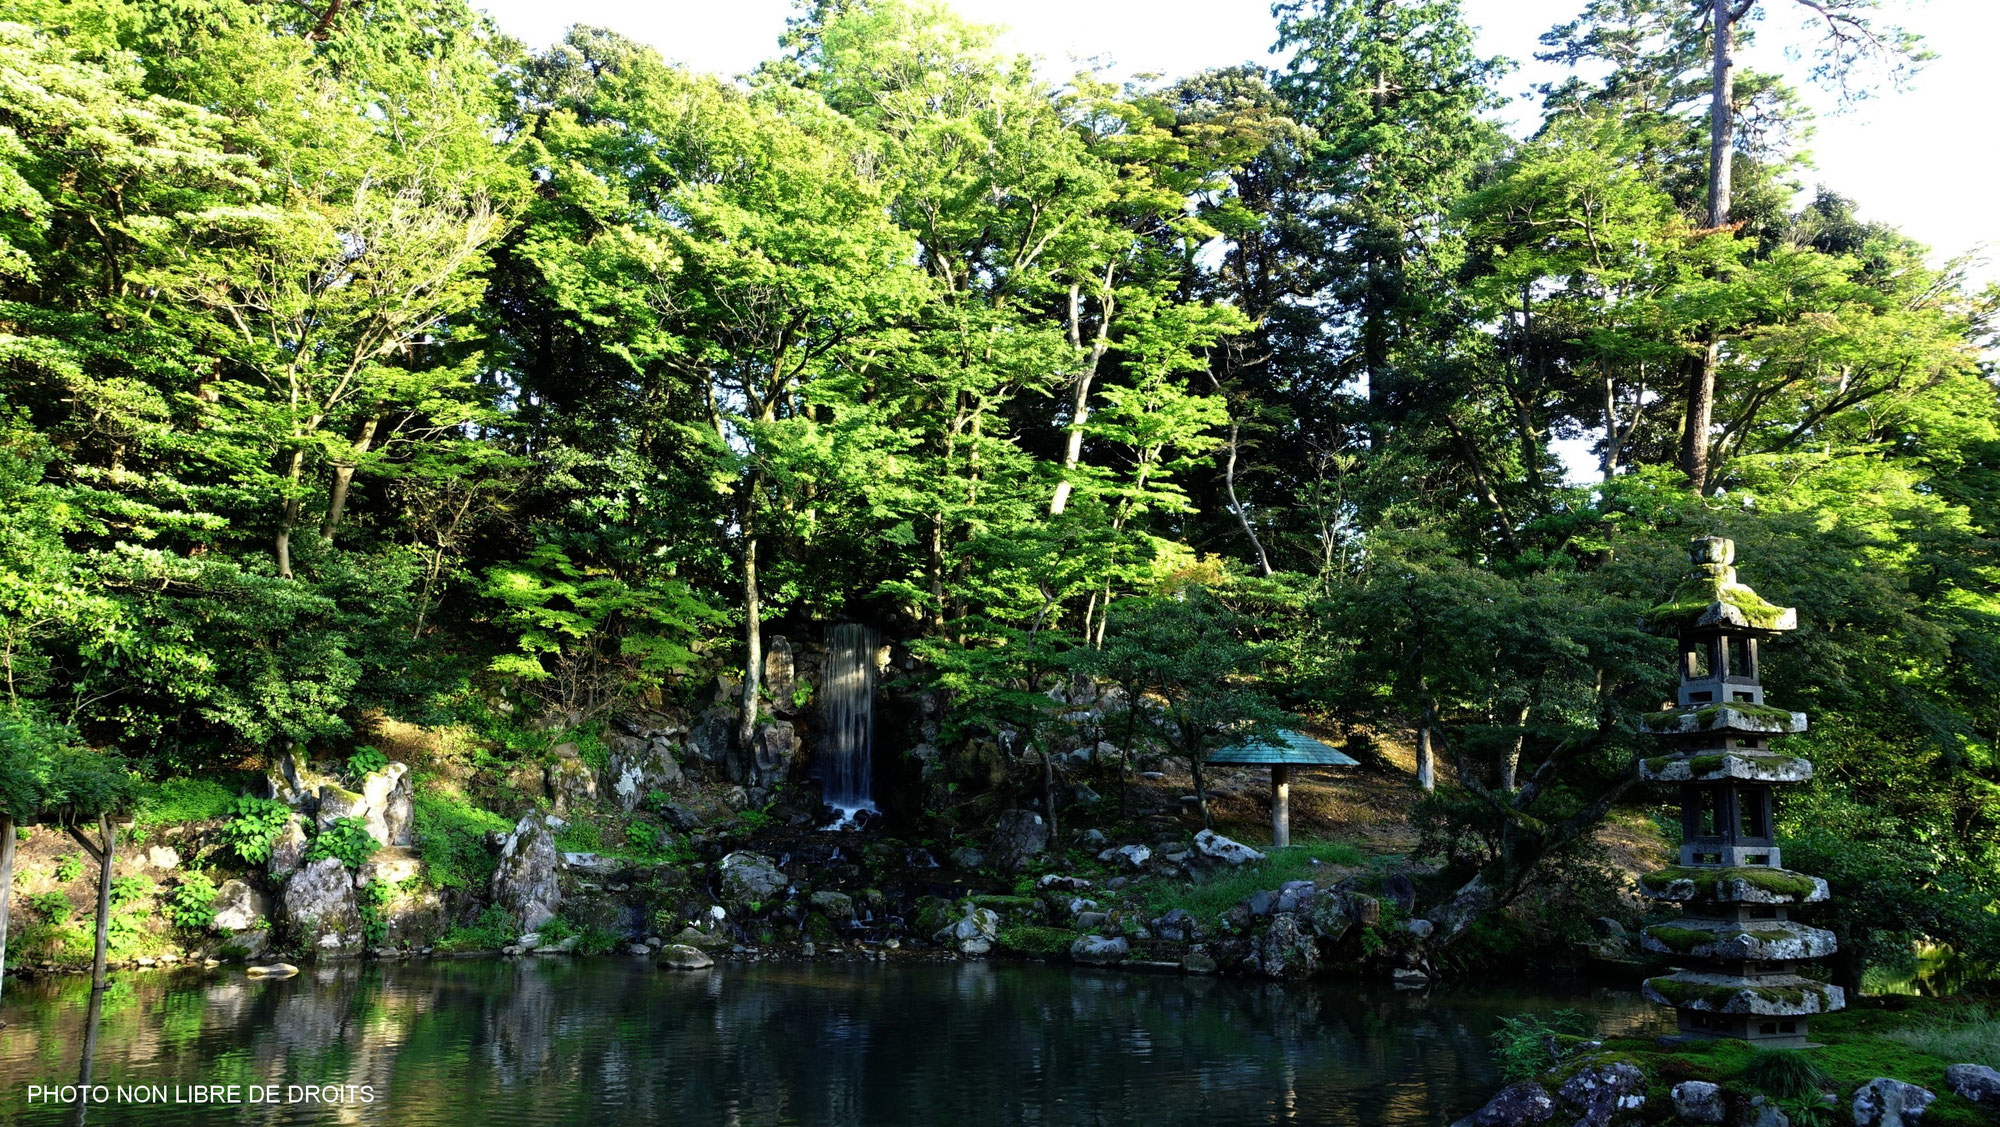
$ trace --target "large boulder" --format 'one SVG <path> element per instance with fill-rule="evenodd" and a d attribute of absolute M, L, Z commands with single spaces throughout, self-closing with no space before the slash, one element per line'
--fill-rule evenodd
<path fill-rule="evenodd" d="M 664 968 L 679 970 L 694 970 L 703 969 L 713 966 L 714 959 L 701 949 L 690 945 L 672 944 L 661 949 L 659 965 Z"/>
<path fill-rule="evenodd" d="M 1454 1123 L 1451 1127 L 1536 1127 L 1554 1117 L 1556 1103 L 1538 1083 L 1526 1082 L 1503 1088 L 1478 1110 Z"/>
<path fill-rule="evenodd" d="M 1310 902 L 1300 913 L 1301 917 L 1328 946 L 1337 944 L 1354 924 L 1351 906 L 1347 899 L 1335 890 L 1325 890 L 1315 895 Z"/>
<path fill-rule="evenodd" d="M 1968 1101 L 1990 1108 L 2000 1108 L 2000 1072 L 1991 1067 L 1978 1064 L 1966 1063 L 1953 1065 L 1947 1068 L 1945 1075 L 1947 1086 L 1954 1094 Z"/>
<path fill-rule="evenodd" d="M 302 947 L 330 953 L 352 952 L 359 949 L 363 940 L 363 928 L 351 878 L 345 866 L 337 858 L 325 858 L 302 866 L 287 880 L 282 897 L 283 913 L 288 928 Z"/>
<path fill-rule="evenodd" d="M 1258 943 L 1258 959 L 1265 975 L 1276 978 L 1307 978 L 1319 970 L 1318 946 L 1314 936 L 1294 915 L 1277 915 Z"/>
<path fill-rule="evenodd" d="M 215 913 L 213 925 L 217 931 L 234 933 L 268 928 L 271 908 L 269 898 L 245 881 L 231 878 L 221 884 L 212 903 Z"/>
<path fill-rule="evenodd" d="M 558 811 L 570 811 L 596 802 L 598 797 L 598 781 L 596 773 L 577 754 L 573 744 L 564 744 L 557 747 L 557 757 L 547 768 L 548 787 Z"/>
<path fill-rule="evenodd" d="M 310 843 L 310 839 L 305 831 L 305 819 L 299 814 L 293 813 L 274 838 L 267 864 L 268 871 L 272 877 L 281 879 L 288 876 L 299 868 Z"/>
<path fill-rule="evenodd" d="M 1251 862 L 1264 860 L 1266 855 L 1247 846 L 1222 836 L 1209 829 L 1204 829 L 1195 835 L 1194 844 L 1197 853 L 1206 861 L 1230 867 L 1234 867 Z"/>
<path fill-rule="evenodd" d="M 546 821 L 540 814 L 531 811 L 518 822 L 514 830 L 501 839 L 499 863 L 488 886 L 492 901 L 517 917 L 524 931 L 532 931 L 554 916 L 562 900 L 558 882 L 558 858 L 552 835 Z"/>
<path fill-rule="evenodd" d="M 770 703 L 773 712 L 782 716 L 792 716 L 797 710 L 795 699 L 798 685 L 793 648 L 785 637 L 775 636 L 767 640 L 763 664 L 763 690 Z"/>
<path fill-rule="evenodd" d="M 1671 1091 L 1671 1099 L 1677 1117 L 1686 1123 L 1711 1127 L 1720 1127 L 1727 1119 L 1727 1106 L 1723 1090 L 1719 1085 L 1707 1081 L 1689 1080 L 1675 1085 Z"/>
<path fill-rule="evenodd" d="M 1562 1085 L 1557 1094 L 1558 1099 L 1565 1108 L 1577 1114 L 1576 1127 L 1604 1127 L 1620 1114 L 1636 1112 L 1645 1105 L 1645 1074 L 1635 1066 L 1621 1061 L 1587 1065 L 1578 1070 Z"/>
<path fill-rule="evenodd" d="M 386 846 L 375 851 L 360 867 L 355 876 L 356 887 L 363 887 L 373 884 L 397 885 L 415 878 L 420 874 L 421 864 L 417 855 L 406 847 Z"/>
<path fill-rule="evenodd" d="M 380 770 L 366 774 L 361 781 L 359 792 L 362 798 L 363 808 L 360 815 L 366 821 L 370 835 L 381 845 L 396 845 L 390 824 L 390 808 L 396 791 L 403 786 L 410 769 L 403 763 L 391 763 Z M 408 813 L 404 814 L 402 828 L 403 844 L 408 844 Z"/>
<path fill-rule="evenodd" d="M 282 754 L 265 776 L 262 797 L 282 802 L 309 815 L 314 812 L 322 785 L 329 781 L 326 776 L 314 771 L 302 753 L 295 746 Z"/>
<path fill-rule="evenodd" d="M 961 917 L 934 932 L 932 938 L 937 942 L 955 947 L 961 954 L 982 955 L 989 953 L 998 934 L 1001 920 L 996 911 L 967 904 Z"/>
<path fill-rule="evenodd" d="M 749 762 L 745 763 L 740 781 L 748 786 L 768 789 L 784 781 L 789 774 L 797 751 L 797 737 L 792 722 L 781 720 L 760 725 L 754 734 Z M 731 776 L 735 781 L 736 773 L 732 771 Z"/>
<path fill-rule="evenodd" d="M 1003 872 L 1015 872 L 1046 850 L 1049 840 L 1048 825 L 1041 815 L 1032 811 L 1016 809 L 1002 812 L 998 819 L 987 852 L 987 861 L 995 868 Z"/>
<path fill-rule="evenodd" d="M 1936 1098 L 1934 1093 L 1915 1085 L 1885 1077 L 1872 1080 L 1860 1088 L 1854 1095 L 1851 1107 L 1853 1121 L 1856 1127 L 1914 1127 L 1921 1122 L 1928 1107 Z"/>
<path fill-rule="evenodd" d="M 734 707 L 718 706 L 705 711 L 696 722 L 688 737 L 688 750 L 704 763 L 719 767 L 727 762 L 734 744 L 739 713 Z"/>
<path fill-rule="evenodd" d="M 770 858 L 753 852 L 739 851 L 725 855 L 720 865 L 721 900 L 734 914 L 751 915 L 774 906 L 785 898 L 788 881 L 786 876 Z"/>
<path fill-rule="evenodd" d="M 1087 936 L 1078 937 L 1071 946 L 1070 955 L 1073 961 L 1088 965 L 1111 965 L 1124 961 L 1130 952 L 1130 945 L 1124 937 Z"/>
<path fill-rule="evenodd" d="M 386 845 L 406 847 L 413 843 L 414 799 L 412 775 L 404 764 L 392 764 L 391 767 L 402 768 L 389 793 L 381 814 L 387 834 Z"/>
<path fill-rule="evenodd" d="M 608 741 L 610 755 L 607 773 L 612 797 L 626 813 L 637 809 L 651 791 L 678 788 L 685 778 L 675 757 L 673 743 L 665 735 L 644 739 L 634 736 L 615 736 Z"/>
<path fill-rule="evenodd" d="M 315 818 L 317 830 L 324 831 L 337 820 L 347 818 L 367 819 L 368 803 L 363 794 L 330 781 L 322 784 L 319 790 Z"/>

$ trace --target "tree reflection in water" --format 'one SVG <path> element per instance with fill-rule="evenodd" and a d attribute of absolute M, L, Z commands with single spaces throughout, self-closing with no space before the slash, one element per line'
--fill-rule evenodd
<path fill-rule="evenodd" d="M 1395 992 L 1347 982 L 1300 986 L 987 963 L 727 965 L 691 975 L 657 971 L 644 961 L 545 959 L 325 966 L 292 980 L 248 981 L 221 970 L 132 974 L 84 1008 L 88 982 L 36 982 L 9 993 L 0 1040 L 0 1084 L 16 1092 L 51 1075 L 52 1052 L 74 1061 L 78 1047 L 97 1048 L 97 1083 L 369 1085 L 372 1105 L 240 1109 L 238 1121 L 434 1124 L 874 1124 L 1223 1126 L 1296 1121 L 1356 1127 L 1430 1127 L 1469 1111 L 1497 1086 L 1486 1040 L 1496 1018 L 1535 1008 L 1582 1007 L 1619 1030 L 1659 1028 L 1660 1016 L 1633 996 L 1507 991 Z M 212 1106 L 92 1106 L 95 1123 L 214 1123 Z"/>

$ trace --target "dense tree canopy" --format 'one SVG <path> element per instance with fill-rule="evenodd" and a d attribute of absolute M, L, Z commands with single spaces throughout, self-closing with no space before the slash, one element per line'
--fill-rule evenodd
<path fill-rule="evenodd" d="M 1888 846 L 1853 861 L 1853 879 L 1950 892 L 1924 931 L 1965 934 L 2000 869 L 2000 411 L 1991 359 L 1999 298 L 1828 188 L 1800 191 L 1806 111 L 1777 76 L 1735 72 L 1717 101 L 1710 10 L 1664 0 L 1593 0 L 1543 41 L 1578 76 L 1546 90 L 1540 128 L 1516 141 L 1488 122 L 1503 61 L 1478 58 L 1457 1 L 1282 3 L 1276 27 L 1290 62 L 1117 87 L 1090 73 L 1052 84 L 983 29 L 923 0 L 806 3 L 768 63 L 734 83 L 686 71 L 611 30 L 581 27 L 539 53 L 504 38 L 462 0 L 355 0 L 323 10 L 233 0 L 0 0 L 0 661 L 9 731 L 72 731 L 155 772 L 199 770 L 349 736 L 370 711 L 430 719 L 502 694 L 569 726 L 644 694 L 695 694 L 726 674 L 753 729 L 768 635 L 842 617 L 885 623 L 975 718 L 1033 728 L 1049 680 L 1091 670 L 1165 710 L 1146 719 L 1201 758 L 1199 726 L 1297 712 L 1336 729 L 1415 729 L 1460 829 L 1438 856 L 1478 907 L 1503 900 L 1629 795 L 1636 715 L 1665 693 L 1667 645 L 1637 631 L 1637 614 L 1670 587 L 1691 534 L 1732 535 L 1763 594 L 1801 609 L 1802 631 L 1771 656 L 1771 682 L 1813 715 L 1820 776 L 1795 816 Z M 1829 61 L 1850 74 L 1869 4 L 1835 3 Z M 1147 639 L 1190 647 L 1188 668 L 1149 669 Z M 1717 120 L 1732 194 L 1715 216 Z M 1898 59 L 1922 52 L 1877 30 Z"/>

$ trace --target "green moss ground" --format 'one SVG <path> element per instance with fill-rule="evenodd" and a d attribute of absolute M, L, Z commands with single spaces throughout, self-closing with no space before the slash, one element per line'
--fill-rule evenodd
<path fill-rule="evenodd" d="M 1964 1061 L 1945 1059 L 1891 1038 L 1889 1033 L 1932 1025 L 1949 1025 L 1977 1009 L 1961 999 L 1911 999 L 1903 1009 L 1866 1007 L 1810 1018 L 1811 1038 L 1824 1047 L 1806 1051 L 1837 1086 L 1838 1106 L 1828 1109 L 1826 1122 L 1844 1121 L 1854 1091 L 1876 1077 L 1888 1077 L 1920 1085 L 1939 1096 L 1925 1117 L 1925 1127 L 1990 1127 L 1994 1120 L 1978 1107 L 1950 1093 L 1944 1081 L 1945 1068 Z M 1604 1052 L 1637 1065 L 1648 1076 L 1648 1101 L 1644 1116 L 1650 1122 L 1672 1119 L 1671 1087 L 1684 1080 L 1712 1081 L 1735 1093 L 1753 1093 L 1758 1089 L 1748 1078 L 1760 1050 L 1737 1041 L 1707 1041 L 1664 1047 L 1652 1040 L 1609 1039 Z"/>

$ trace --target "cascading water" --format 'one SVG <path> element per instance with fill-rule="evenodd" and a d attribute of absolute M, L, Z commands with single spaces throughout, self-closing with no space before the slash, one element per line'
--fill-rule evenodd
<path fill-rule="evenodd" d="M 824 801 L 842 814 L 835 828 L 854 825 L 858 812 L 877 812 L 872 796 L 872 746 L 874 733 L 875 655 L 879 636 L 875 629 L 855 622 L 833 625 L 828 632 L 828 649 L 822 692 L 825 731 L 820 770 Z"/>

